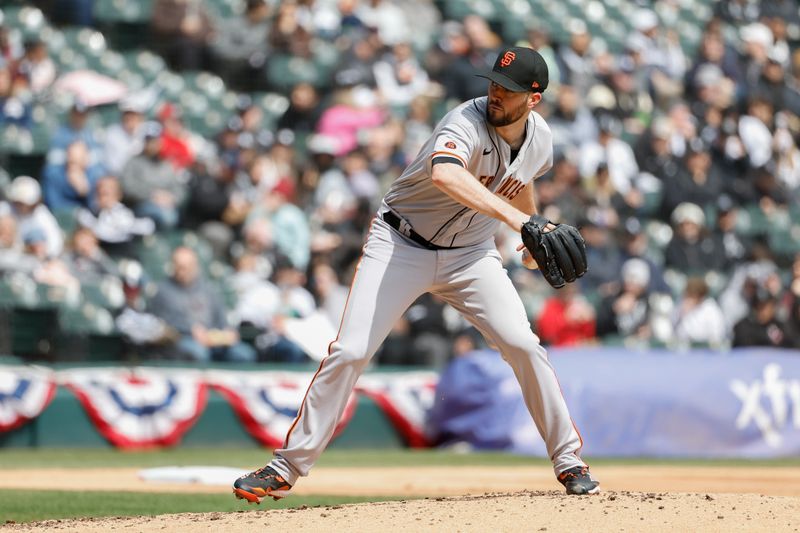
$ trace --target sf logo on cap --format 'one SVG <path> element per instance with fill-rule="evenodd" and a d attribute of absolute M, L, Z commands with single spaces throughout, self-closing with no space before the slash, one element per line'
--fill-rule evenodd
<path fill-rule="evenodd" d="M 516 56 L 516 54 L 512 51 L 507 51 L 504 55 L 500 62 L 501 66 L 506 67 L 510 65 L 514 60 Z"/>

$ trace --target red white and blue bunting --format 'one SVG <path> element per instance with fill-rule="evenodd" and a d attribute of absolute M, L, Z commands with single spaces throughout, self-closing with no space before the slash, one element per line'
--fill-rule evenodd
<path fill-rule="evenodd" d="M 313 377 L 313 373 L 281 372 L 256 372 L 210 371 L 206 375 L 207 382 L 226 399 L 249 434 L 262 444 L 269 447 L 280 447 L 302 404 L 308 385 Z M 343 430 L 352 418 L 357 406 L 356 394 L 351 394 L 344 412 L 335 429 L 334 438 Z"/>
<path fill-rule="evenodd" d="M 395 374 L 378 374 L 362 376 L 357 383 L 356 390 L 372 399 L 384 412 L 396 428 L 403 436 L 410 447 L 426 447 L 430 445 L 425 428 L 426 415 L 429 409 L 433 406 L 438 375 L 434 372 L 407 372 Z"/>
<path fill-rule="evenodd" d="M 33 367 L 9 366 L 0 368 L 0 433 L 10 431 L 19 427 L 40 415 L 49 404 L 55 395 L 56 387 L 52 372 L 48 369 Z"/>
<path fill-rule="evenodd" d="M 265 447 L 280 447 L 302 403 L 313 374 L 308 372 L 263 372 L 150 368 L 94 368 L 72 369 L 55 372 L 34 367 L 0 367 L 0 433 L 10 431 L 39 415 L 53 398 L 58 383 L 74 393 L 99 433 L 114 446 L 122 448 L 139 448 L 177 445 L 205 409 L 209 386 L 226 399 L 249 434 Z M 437 374 L 432 371 L 392 374 L 369 374 L 361 377 L 335 430 L 334 438 L 341 433 L 353 417 L 358 404 L 357 395 L 364 394 L 378 405 L 411 447 L 423 447 L 429 444 L 425 429 L 426 415 L 433 403 Z"/>
<path fill-rule="evenodd" d="M 60 381 L 76 395 L 101 435 L 114 445 L 123 448 L 137 448 L 176 445 L 192 426 L 205 408 L 207 400 L 207 387 L 201 372 L 185 369 L 158 369 L 140 368 L 128 369 L 97 368 L 69 370 L 59 373 Z"/>

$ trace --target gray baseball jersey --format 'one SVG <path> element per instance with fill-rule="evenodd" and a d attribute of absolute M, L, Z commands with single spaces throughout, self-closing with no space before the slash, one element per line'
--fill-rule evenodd
<path fill-rule="evenodd" d="M 533 420 L 543 438 L 556 473 L 584 464 L 578 455 L 582 441 L 571 420 L 555 374 L 544 349 L 531 329 L 523 304 L 505 271 L 492 237 L 500 223 L 455 201 L 431 183 L 431 169 L 434 159 L 460 163 L 494 193 L 510 201 L 529 183 L 552 166 L 552 148 L 549 128 L 538 114 L 532 111 L 527 118 L 525 141 L 511 164 L 511 149 L 485 121 L 486 98 L 474 99 L 454 109 L 443 119 L 410 167 L 393 184 L 371 226 L 342 317 L 340 328 L 308 389 L 295 422 L 270 465 L 291 484 L 307 474 L 329 442 L 355 383 L 397 320 L 419 295 L 432 291 L 464 315 L 503 356 L 514 371 Z M 395 225 L 383 216 L 388 209 L 394 214 Z"/>
<path fill-rule="evenodd" d="M 385 196 L 383 209 L 389 208 L 402 218 L 420 235 L 434 244 L 445 247 L 459 247 L 473 245 L 488 240 L 497 232 L 500 222 L 496 219 L 478 212 L 459 203 L 435 186 L 430 178 L 433 158 L 447 158 L 462 165 L 492 192 L 508 200 L 513 199 L 529 182 L 545 173 L 553 164 L 552 136 L 549 127 L 541 116 L 533 110 L 528 116 L 525 139 L 514 161 L 510 165 L 510 147 L 485 120 L 487 97 L 481 97 L 466 102 L 452 110 L 442 119 L 415 159 L 393 184 Z"/>

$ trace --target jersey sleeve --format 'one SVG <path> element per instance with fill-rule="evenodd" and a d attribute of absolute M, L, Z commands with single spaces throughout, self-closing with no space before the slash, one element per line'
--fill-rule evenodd
<path fill-rule="evenodd" d="M 468 163 L 472 157 L 473 152 L 478 145 L 478 135 L 475 127 L 468 121 L 462 117 L 457 116 L 442 125 L 436 133 L 433 148 L 430 157 L 430 166 L 443 162 L 454 163 L 468 169 Z"/>
<path fill-rule="evenodd" d="M 539 178 L 552 168 L 553 164 L 553 155 L 552 150 L 547 160 L 538 170 L 534 176 L 534 180 Z"/>

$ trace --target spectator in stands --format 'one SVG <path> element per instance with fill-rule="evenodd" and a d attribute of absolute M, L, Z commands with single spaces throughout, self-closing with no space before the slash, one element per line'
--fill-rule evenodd
<path fill-rule="evenodd" d="M 20 271 L 28 271 L 33 268 L 26 268 L 26 258 L 23 249 L 23 242 L 17 230 L 17 222 L 10 213 L 0 214 L 0 277 L 7 272 Z"/>
<path fill-rule="evenodd" d="M 231 86 L 241 90 L 255 90 L 259 88 L 257 81 L 266 61 L 268 52 L 267 39 L 272 5 L 265 0 L 247 0 L 243 14 L 228 20 L 220 21 L 216 26 L 211 43 L 211 50 L 215 59 L 214 68 Z"/>
<path fill-rule="evenodd" d="M 296 267 L 286 258 L 279 258 L 275 265 L 274 273 L 272 278 L 281 293 L 281 305 L 279 311 L 280 315 L 291 317 L 307 317 L 316 310 L 316 304 L 312 294 L 305 288 L 307 281 L 305 273 Z"/>
<path fill-rule="evenodd" d="M 785 299 L 787 311 L 786 328 L 789 344 L 795 349 L 800 348 L 800 254 L 796 254 L 792 266 L 791 272 L 792 276 L 788 286 L 788 290 Z"/>
<path fill-rule="evenodd" d="M 565 219 L 576 220 L 586 216 L 586 195 L 583 189 L 577 163 L 577 152 L 569 151 L 555 158 L 553 168 L 537 181 L 537 198 L 543 210 L 547 212 L 547 216 L 556 219 Z"/>
<path fill-rule="evenodd" d="M 759 16 L 761 0 L 729 0 L 725 2 L 719 2 L 714 5 L 715 15 L 729 23 L 738 26 L 757 20 Z"/>
<path fill-rule="evenodd" d="M 34 38 L 25 42 L 24 47 L 25 48 L 23 56 L 17 61 L 14 73 L 14 78 L 23 80 L 27 87 L 35 96 L 39 97 L 52 85 L 56 78 L 57 71 L 54 62 L 49 56 L 48 48 L 46 43 L 38 38 Z"/>
<path fill-rule="evenodd" d="M 65 290 L 65 301 L 76 301 L 80 290 L 80 282 L 71 272 L 66 262 L 59 257 L 49 255 L 47 245 L 47 236 L 40 228 L 34 227 L 23 233 L 23 240 L 25 247 L 25 251 L 32 265 L 32 277 L 38 283 Z"/>
<path fill-rule="evenodd" d="M 699 49 L 693 65 L 687 72 L 685 79 L 685 89 L 687 98 L 691 99 L 696 98 L 695 90 L 698 82 L 697 78 L 701 68 L 707 65 L 716 66 L 723 75 L 737 84 L 741 83 L 742 76 L 737 58 L 734 52 L 726 47 L 724 37 L 719 29 L 712 25 L 708 25 L 702 37 Z"/>
<path fill-rule="evenodd" d="M 259 154 L 250 161 L 238 172 L 231 194 L 230 203 L 225 219 L 227 223 L 235 225 L 241 224 L 250 213 L 252 209 L 257 208 L 262 196 L 283 182 L 278 162 L 267 154 Z"/>
<path fill-rule="evenodd" d="M 724 265 L 724 250 L 718 249 L 717 244 L 709 234 L 706 228 L 704 211 L 697 205 L 689 202 L 685 202 L 678 205 L 673 212 L 671 218 L 674 229 L 674 234 L 665 251 L 665 264 L 667 268 L 671 268 L 682 274 L 694 274 L 723 269 Z"/>
<path fill-rule="evenodd" d="M 356 149 L 345 156 L 342 160 L 341 165 L 352 192 L 356 199 L 364 199 L 369 202 L 377 203 L 381 189 L 381 185 L 373 172 L 371 171 L 369 158 L 364 150 L 360 149 Z"/>
<path fill-rule="evenodd" d="M 323 312 L 333 326 L 338 328 L 349 292 L 349 288 L 343 285 L 339 282 L 339 276 L 334 268 L 329 264 L 325 262 L 319 261 L 312 268 L 312 272 L 310 282 L 317 304 L 318 309 Z"/>
<path fill-rule="evenodd" d="M 259 361 L 274 362 L 300 363 L 308 361 L 308 357 L 297 345 L 286 338 L 283 326 L 284 296 L 277 286 L 259 275 L 258 270 L 258 258 L 252 254 L 246 253 L 236 259 L 236 272 L 233 276 L 231 282 L 237 296 L 237 304 L 234 312 L 240 328 L 247 327 L 255 328 L 258 333 L 255 340 Z"/>
<path fill-rule="evenodd" d="M 337 92 L 334 96 L 334 104 L 324 111 L 317 126 L 317 132 L 326 136 L 337 139 L 337 150 L 335 155 L 342 155 L 356 148 L 359 144 L 358 136 L 361 131 L 379 126 L 385 120 L 385 112 L 378 104 L 375 93 L 364 86 Z"/>
<path fill-rule="evenodd" d="M 152 43 L 159 52 L 166 60 L 170 67 L 176 70 L 199 70 L 207 64 L 208 50 L 208 42 L 213 32 L 212 24 L 204 3 L 199 0 L 156 0 L 153 6 L 151 22 Z"/>
<path fill-rule="evenodd" d="M 104 275 L 117 276 L 119 272 L 116 264 L 100 247 L 96 236 L 90 229 L 80 227 L 75 230 L 72 236 L 70 251 L 65 255 L 65 261 L 71 272 L 81 283 L 99 281 Z"/>
<path fill-rule="evenodd" d="M 680 168 L 678 159 L 674 155 L 672 143 L 673 129 L 669 119 L 665 117 L 659 117 L 654 119 L 650 126 L 637 141 L 634 152 L 638 164 L 641 171 L 654 176 L 664 183 L 675 178 Z"/>
<path fill-rule="evenodd" d="M 183 223 L 185 227 L 197 230 L 199 234 L 209 241 L 213 248 L 215 257 L 224 260 L 235 237 L 234 230 L 244 219 L 246 212 L 242 213 L 233 205 L 232 196 L 235 189 L 236 169 L 223 158 L 216 160 L 198 159 L 193 166 L 188 188 L 188 198 Z"/>
<path fill-rule="evenodd" d="M 766 287 L 776 298 L 780 288 L 780 279 L 777 266 L 766 243 L 755 240 L 745 261 L 736 265 L 727 285 L 719 297 L 720 304 L 725 311 L 725 316 L 728 327 L 732 331 L 734 325 L 747 316 L 750 311 L 752 301 L 759 286 Z"/>
<path fill-rule="evenodd" d="M 427 73 L 421 66 L 414 55 L 411 45 L 407 42 L 402 42 L 394 45 L 393 49 L 374 65 L 374 73 L 379 97 L 390 106 L 406 108 L 415 97 L 431 93 L 436 89 L 431 84 Z"/>
<path fill-rule="evenodd" d="M 598 118 L 599 130 L 599 136 L 597 141 L 591 141 L 581 146 L 580 153 L 580 172 L 585 179 L 594 175 L 601 162 L 606 162 L 611 180 L 616 191 L 624 196 L 635 187 L 635 181 L 639 172 L 638 165 L 630 145 L 620 139 L 621 129 L 620 121 L 605 113 Z"/>
<path fill-rule="evenodd" d="M 98 165 L 90 165 L 90 153 L 84 141 L 75 141 L 66 148 L 66 161 L 62 164 L 50 164 L 45 167 L 43 176 L 44 199 L 46 204 L 53 213 L 71 212 L 78 208 L 87 208 L 92 207 L 97 182 L 102 176 L 102 168 Z"/>
<path fill-rule="evenodd" d="M 438 64 L 438 76 L 434 79 L 443 85 L 446 97 L 459 102 L 481 96 L 486 92 L 486 81 L 475 76 L 475 73 L 491 69 L 492 61 L 467 34 L 462 23 L 454 21 L 446 21 L 442 27 L 442 35 L 437 52 L 433 53 L 429 62 L 434 62 Z"/>
<path fill-rule="evenodd" d="M 105 138 L 103 163 L 110 174 L 119 176 L 127 162 L 142 151 L 144 140 L 144 110 L 141 103 L 132 98 L 120 102 L 119 109 L 121 116 L 120 122 L 114 123 L 106 129 Z"/>
<path fill-rule="evenodd" d="M 751 241 L 737 232 L 737 220 L 739 208 L 728 195 L 723 194 L 716 199 L 716 224 L 713 233 L 713 237 L 716 242 L 715 249 L 724 251 L 725 263 L 725 271 L 730 272 L 745 260 L 748 253 L 752 246 Z"/>
<path fill-rule="evenodd" d="M 366 0 L 359 3 L 355 13 L 365 26 L 376 29 L 381 41 L 390 46 L 408 39 L 412 34 L 412 26 L 404 11 L 394 2 L 387 0 Z"/>
<path fill-rule="evenodd" d="M 374 88 L 376 84 L 373 67 L 379 58 L 379 54 L 383 46 L 375 31 L 366 29 L 354 32 L 346 41 L 347 45 L 338 61 L 333 78 L 335 88 L 342 89 L 363 86 Z"/>
<path fill-rule="evenodd" d="M 777 298 L 764 287 L 758 287 L 755 292 L 752 311 L 744 318 L 736 324 L 733 330 L 733 347 L 758 346 L 785 347 L 790 345 L 791 341 L 787 334 L 786 326 L 777 316 L 778 303 Z"/>
<path fill-rule="evenodd" d="M 431 123 L 432 113 L 432 106 L 433 100 L 426 97 L 418 97 L 411 101 L 408 114 L 405 121 L 404 130 L 405 135 L 402 147 L 402 151 L 405 155 L 406 165 L 410 164 L 419 152 L 425 142 L 433 132 L 433 128 Z"/>
<path fill-rule="evenodd" d="M 395 325 L 388 338 L 376 355 L 379 364 L 396 366 L 421 365 L 441 368 L 452 355 L 452 336 L 445 318 L 446 303 L 429 293 L 418 298 Z"/>
<path fill-rule="evenodd" d="M 707 63 L 699 66 L 695 74 L 688 100 L 693 116 L 707 118 L 711 112 L 719 113 L 735 104 L 737 97 L 737 87 L 733 80 L 727 77 L 718 65 Z M 689 139 L 696 135 L 688 135 Z"/>
<path fill-rule="evenodd" d="M 194 160 L 195 156 L 189 142 L 189 133 L 183 125 L 181 113 L 180 109 L 175 104 L 167 103 L 163 105 L 158 114 L 158 119 L 162 127 L 161 140 L 161 149 L 160 154 L 163 159 L 171 163 L 173 167 L 176 171 L 185 169 L 191 166 Z"/>
<path fill-rule="evenodd" d="M 669 293 L 670 289 L 664 278 L 663 261 L 656 262 L 650 255 L 650 251 L 648 248 L 648 236 L 640 220 L 633 217 L 629 217 L 623 221 L 620 225 L 621 234 L 620 239 L 622 246 L 622 260 L 627 261 L 628 259 L 637 258 L 643 261 L 648 265 L 650 281 L 648 287 L 648 293 Z"/>
<path fill-rule="evenodd" d="M 598 131 L 596 120 L 586 106 L 581 105 L 577 92 L 571 85 L 561 85 L 557 93 L 555 107 L 551 116 L 546 119 L 552 131 L 555 156 L 574 146 L 578 146 L 597 141 Z"/>
<path fill-rule="evenodd" d="M 647 291 L 649 283 L 649 268 L 644 261 L 635 258 L 627 260 L 623 265 L 621 272 L 622 283 L 618 290 L 603 299 L 599 306 L 597 314 L 597 335 L 601 337 L 608 335 L 618 335 L 624 339 L 633 339 L 645 341 L 651 338 L 652 332 L 650 321 L 651 317 L 651 311 Z"/>
<path fill-rule="evenodd" d="M 312 133 L 315 129 L 323 110 L 318 92 L 310 83 L 302 82 L 295 85 L 291 90 L 290 97 L 289 106 L 277 122 L 277 129 L 290 129 L 299 135 Z"/>
<path fill-rule="evenodd" d="M 637 210 L 643 205 L 643 195 L 636 189 L 629 189 L 624 196 L 615 188 L 606 162 L 600 162 L 597 166 L 595 175 L 585 180 L 584 185 L 587 194 L 590 199 L 587 207 L 591 212 L 591 216 L 597 221 L 615 229 L 619 224 L 621 217 L 625 218 L 636 214 Z"/>
<path fill-rule="evenodd" d="M 800 298 L 795 297 L 790 301 L 789 310 L 786 322 L 787 346 L 796 349 L 800 349 Z"/>
<path fill-rule="evenodd" d="M 170 278 L 159 284 L 158 289 L 149 306 L 151 312 L 177 331 L 181 337 L 172 348 L 174 355 L 191 361 L 205 363 L 212 361 L 250 362 L 255 360 L 255 350 L 247 344 L 240 342 L 238 332 L 227 323 L 225 306 L 219 293 L 202 278 L 197 256 L 191 248 L 179 247 L 172 253 L 172 274 Z"/>
<path fill-rule="evenodd" d="M 101 164 L 103 160 L 102 142 L 100 130 L 91 125 L 89 121 L 90 108 L 81 101 L 76 101 L 72 106 L 69 113 L 67 124 L 60 125 L 53 134 L 50 140 L 50 147 L 47 154 L 47 165 L 63 165 L 66 159 L 66 151 L 69 146 L 78 141 L 83 141 L 89 153 L 89 165 Z"/>
<path fill-rule="evenodd" d="M 125 299 L 123 306 L 115 318 L 115 325 L 122 334 L 125 341 L 134 347 L 140 357 L 153 356 L 160 354 L 161 346 L 169 347 L 180 339 L 179 333 L 159 318 L 146 310 L 147 302 L 144 296 L 146 281 L 140 262 L 130 260 L 123 260 L 120 265 L 123 292 Z"/>
<path fill-rule="evenodd" d="M 358 222 L 359 206 L 363 207 L 360 212 L 366 212 L 369 218 L 375 212 L 367 203 L 358 204 L 353 200 L 349 201 L 338 194 L 333 194 L 323 200 L 322 204 L 317 207 L 314 214 L 319 226 L 312 234 L 311 247 L 312 253 L 326 258 L 337 272 L 349 271 L 360 255 L 365 227 Z"/>
<path fill-rule="evenodd" d="M 395 364 L 406 365 L 426 366 L 440 369 L 446 364 L 452 353 L 452 341 L 453 333 L 446 317 L 448 306 L 442 299 L 435 295 L 425 293 L 404 313 L 409 325 L 409 332 L 411 339 L 410 351 L 405 354 L 402 359 L 395 362 Z M 384 364 L 388 362 L 384 359 Z"/>
<path fill-rule="evenodd" d="M 678 342 L 687 346 L 699 346 L 719 349 L 723 347 L 728 340 L 726 323 L 722 310 L 716 301 L 709 294 L 709 288 L 703 278 L 693 277 L 687 281 L 682 300 L 676 310 L 673 318 L 675 337 Z"/>
<path fill-rule="evenodd" d="M 256 217 L 243 226 L 242 233 L 242 242 L 234 243 L 231 247 L 231 255 L 237 259 L 245 254 L 253 255 L 255 263 L 254 269 L 261 279 L 268 279 L 272 277 L 278 262 L 283 260 L 288 261 L 276 248 L 274 242 L 274 230 L 268 218 Z"/>
<path fill-rule="evenodd" d="M 280 291 L 274 284 L 262 277 L 258 269 L 258 256 L 245 252 L 235 260 L 235 272 L 231 277 L 231 285 L 237 294 L 237 303 L 234 310 L 234 314 L 239 325 L 248 324 L 253 326 L 264 332 L 272 328 L 272 322 L 280 309 Z"/>
<path fill-rule="evenodd" d="M 276 250 L 287 257 L 295 268 L 305 271 L 310 258 L 310 230 L 306 216 L 298 207 L 289 201 L 291 192 L 285 182 L 279 182 L 276 186 L 262 194 L 260 198 L 248 215 L 248 222 L 260 218 L 269 219 L 274 232 Z"/>
<path fill-rule="evenodd" d="M 392 119 L 379 126 L 371 129 L 363 133 L 363 147 L 369 161 L 369 170 L 383 183 L 385 188 L 402 172 L 404 161 L 413 156 L 404 154 L 400 150 L 403 144 L 404 133 L 402 125 L 398 119 Z"/>
<path fill-rule="evenodd" d="M 713 204 L 723 191 L 724 185 L 722 171 L 714 164 L 708 146 L 698 138 L 690 142 L 687 153 L 680 165 L 676 175 L 670 179 L 663 182 L 663 193 L 661 211 L 664 218 L 670 215 L 678 205 L 684 202 L 689 202 L 700 206 Z"/>
<path fill-rule="evenodd" d="M 800 151 L 789 126 L 793 116 L 784 112 L 776 113 L 775 122 L 776 127 L 773 137 L 773 155 L 775 163 L 775 173 L 778 180 L 796 199 L 800 188 Z"/>
<path fill-rule="evenodd" d="M 739 26 L 739 33 L 742 45 L 740 60 L 740 67 L 743 74 L 743 91 L 757 85 L 768 59 L 769 54 L 774 44 L 774 37 L 770 28 L 758 21 L 744 26 Z"/>
<path fill-rule="evenodd" d="M 739 118 L 738 132 L 747 154 L 751 166 L 755 168 L 762 167 L 772 159 L 772 141 L 773 109 L 770 102 L 761 98 L 754 98 L 749 101 L 746 113 Z"/>
<path fill-rule="evenodd" d="M 633 14 L 633 25 L 636 31 L 634 35 L 641 43 L 641 52 L 645 67 L 662 72 L 674 80 L 683 80 L 686 69 L 686 58 L 674 32 L 662 33 L 658 16 L 651 10 L 643 8 Z"/>
<path fill-rule="evenodd" d="M 552 346 L 574 346 L 588 343 L 594 340 L 596 324 L 595 310 L 583 295 L 579 293 L 577 288 L 574 284 L 565 287 L 546 300 L 536 323 L 536 331 L 544 344 Z"/>
<path fill-rule="evenodd" d="M 61 253 L 63 246 L 63 234 L 55 218 L 46 206 L 41 203 L 41 189 L 39 183 L 34 179 L 28 176 L 19 176 L 13 180 L 6 192 L 7 203 L 0 203 L 0 214 L 11 214 L 16 220 L 19 233 L 24 236 L 36 229 L 40 230 L 45 236 L 46 248 L 48 256 L 57 256 Z"/>
<path fill-rule="evenodd" d="M 32 127 L 33 123 L 32 114 L 32 98 L 24 83 L 14 79 L 10 64 L 3 64 L 0 59 L 0 126 L 11 125 L 16 125 L 28 130 Z"/>
<path fill-rule="evenodd" d="M 800 114 L 800 89 L 786 83 L 787 77 L 785 68 L 789 63 L 789 51 L 773 45 L 768 53 L 766 62 L 763 66 L 761 75 L 754 85 L 747 89 L 749 94 L 763 98 L 771 103 L 775 111 L 789 111 L 796 115 Z"/>
<path fill-rule="evenodd" d="M 562 76 L 561 83 L 573 86 L 582 100 L 588 95 L 590 89 L 596 81 L 595 74 L 594 55 L 590 46 L 592 37 L 584 21 L 574 18 L 569 24 L 569 45 L 560 47 L 558 55 L 559 67 Z"/>
<path fill-rule="evenodd" d="M 150 122 L 146 127 L 143 152 L 131 159 L 122 170 L 121 181 L 125 202 L 131 205 L 137 215 L 153 219 L 159 228 L 174 228 L 178 221 L 180 207 L 186 195 L 186 186 L 180 182 L 173 168 L 162 156 L 162 148 L 161 127 Z"/>
<path fill-rule="evenodd" d="M 592 86 L 586 97 L 587 104 L 594 109 L 596 114 L 607 114 L 619 121 L 619 130 L 616 135 L 626 134 L 630 136 L 638 136 L 643 132 L 653 110 L 653 103 L 648 92 L 648 87 L 639 87 L 634 76 L 636 67 L 632 61 L 622 57 L 609 73 L 601 78 L 601 82 Z"/>
<path fill-rule="evenodd" d="M 84 209 L 79 210 L 76 218 L 80 225 L 89 229 L 98 240 L 108 249 L 124 254 L 125 247 L 121 245 L 132 241 L 135 237 L 149 235 L 155 231 L 155 226 L 151 218 L 137 218 L 131 210 L 122 203 L 122 190 L 118 179 L 112 176 L 105 176 L 98 181 L 95 188 L 95 197 L 92 203 L 92 210 Z"/>
<path fill-rule="evenodd" d="M 580 284 L 585 290 L 606 295 L 614 291 L 618 283 L 620 270 L 622 266 L 622 253 L 609 228 L 596 222 L 590 218 L 583 218 L 579 224 L 580 229 L 586 243 L 587 262 L 593 266 L 580 280 Z"/>
<path fill-rule="evenodd" d="M 297 2 L 281 2 L 277 8 L 276 12 L 272 19 L 272 24 L 267 33 L 269 47 L 276 52 L 282 54 L 299 55 L 300 49 L 303 49 L 303 54 L 309 53 L 312 27 L 307 21 L 302 20 L 301 9 Z"/>

